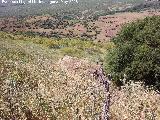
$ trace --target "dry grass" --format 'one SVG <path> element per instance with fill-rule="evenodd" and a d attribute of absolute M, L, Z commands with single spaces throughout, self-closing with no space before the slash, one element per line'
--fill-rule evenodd
<path fill-rule="evenodd" d="M 4 38 L 0 40 L 1 46 L 0 56 L 2 56 L 0 59 L 0 95 L 1 93 L 0 102 L 0 118 L 3 119 L 26 119 L 26 118 L 34 120 L 38 119 L 41 120 L 45 120 L 49 119 L 53 120 L 57 119 L 58 120 L 86 119 L 92 119 L 100 116 L 105 96 L 103 88 L 94 78 L 90 73 L 88 68 L 96 69 L 95 65 L 91 63 L 87 60 L 80 60 L 76 58 L 68 57 L 61 59 L 62 55 L 56 55 L 55 49 L 51 49 L 45 46 L 47 44 L 40 44 L 34 43 L 26 39 L 17 41 L 8 37 Z M 65 68 L 68 68 L 68 66 L 74 66 L 77 65 L 76 68 L 70 68 L 69 71 L 71 72 L 67 72 Z M 58 58 L 61 61 L 57 61 Z M 76 63 L 73 65 L 71 64 Z"/>
<path fill-rule="evenodd" d="M 106 96 L 104 91 L 104 87 L 96 80 L 94 78 L 92 74 L 99 66 L 87 59 L 81 59 L 73 57 L 64 56 L 63 52 L 59 49 L 51 49 L 47 46 L 53 44 L 60 45 L 65 45 L 67 44 L 69 48 L 81 49 L 81 47 L 86 48 L 90 45 L 91 50 L 96 49 L 103 49 L 99 44 L 94 47 L 94 43 L 78 41 L 73 40 L 69 44 L 65 41 L 52 41 L 45 38 L 41 39 L 31 38 L 26 38 L 22 36 L 17 36 L 7 35 L 2 32 L 0 42 L 0 89 L 0 119 L 5 120 L 11 119 L 24 120 L 27 118 L 30 120 L 94 120 L 100 120 L 99 117 L 101 115 L 104 102 Z M 160 120 L 160 95 L 154 91 L 150 91 L 145 89 L 139 84 L 131 84 L 131 86 L 124 86 L 122 90 L 120 91 L 115 88 L 111 88 L 111 103 L 110 112 L 111 120 Z M 110 48 L 114 45 L 110 44 L 104 49 Z M 92 54 L 87 54 L 87 56 L 93 58 Z M 106 52 L 102 50 L 101 53 Z M 75 44 L 79 43 L 79 45 Z M 97 57 L 96 55 L 93 57 Z M 81 45 L 86 44 L 83 46 Z"/>
<path fill-rule="evenodd" d="M 113 120 L 160 120 L 160 95 L 156 92 L 154 90 L 150 90 L 147 88 L 142 87 L 141 83 L 136 83 L 130 82 L 130 85 L 126 85 L 122 87 L 122 90 L 120 90 L 114 89 L 113 93 L 111 95 L 113 96 L 111 102 L 112 100 L 111 110 L 111 116 Z"/>

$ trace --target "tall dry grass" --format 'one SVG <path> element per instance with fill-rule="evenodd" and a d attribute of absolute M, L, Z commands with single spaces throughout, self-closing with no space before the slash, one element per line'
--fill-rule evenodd
<path fill-rule="evenodd" d="M 160 120 L 160 94 L 159 94 L 155 91 L 148 88 L 146 88 L 139 82 L 135 83 L 131 82 L 130 83 L 123 86 L 121 90 L 116 89 L 115 88 L 111 94 L 112 96 L 110 109 L 111 115 L 111 119 L 114 120 Z"/>

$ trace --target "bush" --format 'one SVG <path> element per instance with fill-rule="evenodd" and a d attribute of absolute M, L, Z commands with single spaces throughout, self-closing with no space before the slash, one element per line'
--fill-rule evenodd
<path fill-rule="evenodd" d="M 151 17 L 148 17 L 143 20 L 139 20 L 135 22 L 125 25 L 122 30 L 118 35 L 118 36 L 113 39 L 115 46 L 113 50 L 112 48 L 107 56 L 107 65 L 106 67 L 108 72 L 110 72 L 113 74 L 113 78 L 116 82 L 123 78 L 124 74 L 126 74 L 127 75 L 126 80 L 142 81 L 147 85 L 152 85 L 156 88 L 160 87 L 160 33 L 160 16 L 155 16 Z"/>

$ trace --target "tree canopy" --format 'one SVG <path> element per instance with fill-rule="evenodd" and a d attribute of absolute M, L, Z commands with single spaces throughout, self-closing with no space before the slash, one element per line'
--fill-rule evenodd
<path fill-rule="evenodd" d="M 148 17 L 143 20 L 139 20 L 135 22 L 125 25 L 121 31 L 118 35 L 118 36 L 113 39 L 114 45 L 115 43 L 115 48 L 111 50 L 107 56 L 107 70 L 113 74 L 113 78 L 116 82 L 123 78 L 124 74 L 126 74 L 127 78 L 126 77 L 127 80 L 142 81 L 147 85 L 153 85 L 154 87 L 159 89 L 160 85 L 160 16 L 154 16 L 152 17 Z"/>

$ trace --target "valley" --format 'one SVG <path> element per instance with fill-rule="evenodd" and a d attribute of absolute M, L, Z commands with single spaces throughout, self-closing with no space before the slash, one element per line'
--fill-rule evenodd
<path fill-rule="evenodd" d="M 148 11 L 135 12 L 131 12 L 117 13 L 113 15 L 102 16 L 95 20 L 90 19 L 86 20 L 81 20 L 77 19 L 69 20 L 64 18 L 60 18 L 56 16 L 52 16 L 48 15 L 44 16 L 33 16 L 22 18 L 17 18 L 13 17 L 0 20 L 0 30 L 3 31 L 7 31 L 12 33 L 16 33 L 21 32 L 28 35 L 37 35 L 47 37 L 51 37 L 60 39 L 61 38 L 72 38 L 85 39 L 92 40 L 98 42 L 105 42 L 109 41 L 118 34 L 118 33 L 125 24 L 142 19 L 146 17 L 158 15 L 160 15 L 160 11 L 158 9 L 157 11 L 151 10 L 146 10 Z"/>

